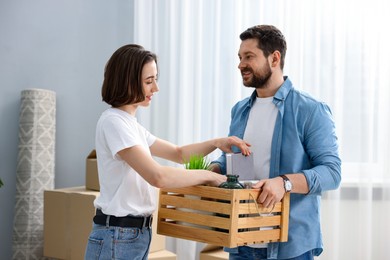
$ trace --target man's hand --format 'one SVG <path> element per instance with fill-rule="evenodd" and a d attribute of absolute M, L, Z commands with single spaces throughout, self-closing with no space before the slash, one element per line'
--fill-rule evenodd
<path fill-rule="evenodd" d="M 283 197 L 285 193 L 284 184 L 283 179 L 280 177 L 274 177 L 276 178 L 262 180 L 251 187 L 254 189 L 260 189 L 260 193 L 258 198 L 257 199 L 258 203 L 262 204 L 263 206 L 267 208 L 272 207 L 278 202 L 280 202 Z"/>

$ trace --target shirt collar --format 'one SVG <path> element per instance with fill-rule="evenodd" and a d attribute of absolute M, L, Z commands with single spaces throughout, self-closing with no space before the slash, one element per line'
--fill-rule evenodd
<path fill-rule="evenodd" d="M 292 83 L 289 79 L 288 76 L 284 76 L 284 82 L 275 94 L 273 98 L 279 101 L 282 101 L 286 99 L 289 93 L 293 86 L 292 87 Z"/>
<path fill-rule="evenodd" d="M 274 100 L 281 101 L 285 100 L 293 86 L 292 87 L 292 83 L 289 79 L 288 76 L 284 76 L 284 83 L 283 83 L 275 94 L 274 96 Z M 252 107 L 253 104 L 256 99 L 257 96 L 256 89 L 252 92 L 248 105 L 250 107 Z"/>

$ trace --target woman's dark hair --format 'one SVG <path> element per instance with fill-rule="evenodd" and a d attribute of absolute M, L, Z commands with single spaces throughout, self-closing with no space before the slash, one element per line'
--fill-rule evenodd
<path fill-rule="evenodd" d="M 266 58 L 276 50 L 281 53 L 280 66 L 283 71 L 284 66 L 284 62 L 286 54 L 287 46 L 285 38 L 279 29 L 274 26 L 270 25 L 258 25 L 250 28 L 240 34 L 240 39 L 243 41 L 249 39 L 257 39 L 258 43 L 258 48 L 262 50 Z"/>
<path fill-rule="evenodd" d="M 102 87 L 102 100 L 114 107 L 119 107 L 125 105 L 141 102 L 145 99 L 142 83 L 142 70 L 145 64 L 155 60 L 157 65 L 157 58 L 155 54 L 149 51 L 145 50 L 142 46 L 134 44 L 130 44 L 121 47 L 115 51 L 105 66 L 104 79 Z"/>

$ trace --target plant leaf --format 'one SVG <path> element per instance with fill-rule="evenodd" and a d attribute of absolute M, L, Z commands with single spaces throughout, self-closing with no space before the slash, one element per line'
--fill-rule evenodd
<path fill-rule="evenodd" d="M 209 168 L 210 164 L 209 160 L 205 156 L 201 155 L 193 154 L 195 155 L 191 155 L 188 161 L 184 164 L 186 169 L 202 169 L 206 170 Z"/>

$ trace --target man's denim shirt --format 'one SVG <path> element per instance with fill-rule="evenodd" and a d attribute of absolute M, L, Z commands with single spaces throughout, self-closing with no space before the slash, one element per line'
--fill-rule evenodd
<path fill-rule="evenodd" d="M 289 79 L 285 76 L 285 81 L 274 96 L 273 102 L 278 109 L 278 114 L 274 130 L 271 149 L 270 170 L 269 177 L 273 178 L 282 174 L 301 173 L 305 175 L 309 189 L 309 194 L 291 194 L 290 201 L 290 210 L 288 242 L 278 243 L 270 243 L 268 247 L 268 258 L 272 259 L 279 258 L 292 258 L 313 249 L 314 255 L 319 255 L 323 249 L 320 221 L 320 201 L 322 192 L 338 188 L 341 180 L 341 162 L 338 152 L 338 146 L 334 123 L 330 109 L 326 104 L 317 101 L 308 95 L 295 89 Z M 229 136 L 235 136 L 243 138 L 250 110 L 256 97 L 256 90 L 252 95 L 237 103 L 232 109 Z M 226 158 L 224 152 L 214 163 L 219 164 L 222 173 L 226 175 Z M 238 147 L 233 147 L 234 152 L 239 152 Z"/>

